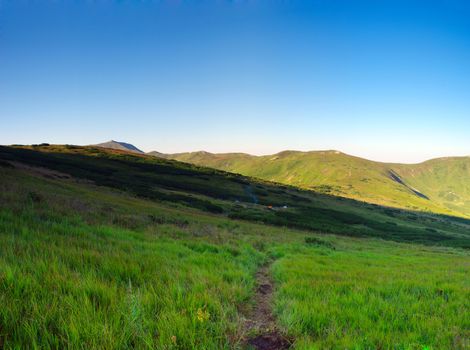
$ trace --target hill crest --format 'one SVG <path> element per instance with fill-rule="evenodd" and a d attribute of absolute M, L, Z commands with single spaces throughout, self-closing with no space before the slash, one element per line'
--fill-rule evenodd
<path fill-rule="evenodd" d="M 109 141 L 93 145 L 94 146 L 106 148 L 126 151 L 143 154 L 146 153 L 139 149 L 135 146 L 129 143 L 112 140 Z"/>
<path fill-rule="evenodd" d="M 275 154 L 257 156 L 244 153 L 214 153 L 202 151 L 168 154 L 157 152 L 150 152 L 145 155 L 174 160 L 276 182 L 322 193 L 355 199 L 375 204 L 414 210 L 455 215 L 470 216 L 470 157 L 445 157 L 432 159 L 416 164 L 389 163 L 374 161 L 351 155 L 335 150 L 304 151 L 286 150 Z"/>

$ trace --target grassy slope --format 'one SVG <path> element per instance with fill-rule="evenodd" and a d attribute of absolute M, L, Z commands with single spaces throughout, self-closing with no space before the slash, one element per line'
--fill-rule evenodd
<path fill-rule="evenodd" d="M 286 151 L 278 154 L 260 157 L 243 154 L 213 154 L 205 152 L 185 153 L 166 156 L 169 158 L 247 175 L 322 192 L 348 197 L 382 205 L 454 215 L 470 216 L 470 157 L 439 159 L 415 165 L 404 165 L 379 163 L 333 151 L 306 152 Z M 391 177 L 390 170 L 400 176 L 405 184 L 401 184 Z M 422 198 L 414 193 L 412 187 L 430 198 Z"/>
<path fill-rule="evenodd" d="M 291 227 L 360 237 L 365 236 L 381 237 L 392 240 L 421 242 L 429 244 L 442 244 L 450 246 L 470 247 L 470 222 L 450 217 L 431 215 L 418 215 L 413 212 L 382 208 L 359 202 L 292 188 L 207 168 L 202 168 L 184 163 L 118 151 L 87 147 L 65 146 L 45 146 L 32 148 L 0 148 L 0 161 L 24 164 L 31 166 L 44 166 L 80 179 L 91 181 L 98 185 L 116 188 L 147 199 L 169 202 L 175 205 L 186 205 L 233 218 Z M 269 204 L 276 207 L 272 210 L 268 209 Z"/>
<path fill-rule="evenodd" d="M 292 338 L 296 349 L 329 348 L 390 348 L 423 349 L 463 348 L 469 342 L 468 321 L 462 316 L 469 313 L 469 254 L 465 250 L 394 243 L 375 239 L 361 239 L 319 234 L 234 220 L 180 204 L 175 206 L 167 201 L 141 199 L 124 192 L 75 179 L 59 179 L 31 169 L 14 169 L 4 165 L 0 169 L 0 268 L 0 345 L 5 348 L 78 348 L 103 349 L 126 348 L 190 349 L 236 349 L 242 347 L 241 319 L 243 311 L 248 307 L 256 269 L 266 260 L 275 259 L 273 271 L 277 284 L 275 311 L 284 330 Z"/>
<path fill-rule="evenodd" d="M 0 344 L 5 348 L 87 348 L 92 349 L 141 348 L 217 349 L 232 348 L 238 341 L 238 306 L 248 298 L 253 282 L 253 272 L 262 256 L 242 240 L 221 242 L 230 223 L 192 213 L 164 207 L 93 186 L 54 180 L 46 180 L 13 170 L 0 170 L 2 180 L 0 196 L 0 301 L 3 306 L 0 311 Z"/>
<path fill-rule="evenodd" d="M 437 203 L 456 212 L 468 215 L 470 212 L 470 157 L 454 157 L 450 158 L 444 158 L 432 160 L 416 165 L 397 165 L 393 168 L 412 186 L 418 188 L 429 196 L 432 201 Z"/>

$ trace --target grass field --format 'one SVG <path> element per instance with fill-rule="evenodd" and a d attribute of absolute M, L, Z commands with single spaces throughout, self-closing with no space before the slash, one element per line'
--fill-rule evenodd
<path fill-rule="evenodd" d="M 470 321 L 468 317 L 470 310 L 470 262 L 466 253 L 445 249 L 439 250 L 413 246 L 370 241 L 342 242 L 331 240 L 331 247 L 315 244 L 308 246 L 298 244 L 276 247 L 272 253 L 279 258 L 274 265 L 273 272 L 279 287 L 276 304 L 280 322 L 297 341 L 296 349 L 464 349 L 470 346 Z"/>
<path fill-rule="evenodd" d="M 24 159 L 13 167 L 5 155 L 0 172 L 0 347 L 8 349 L 32 348 L 143 349 L 244 349 L 248 335 L 243 326 L 247 313 L 253 306 L 257 270 L 268 262 L 275 284 L 273 308 L 280 330 L 291 340 L 293 349 L 467 349 L 469 345 L 470 275 L 467 222 L 451 218 L 396 211 L 314 196 L 286 188 L 260 183 L 251 184 L 259 191 L 271 191 L 272 197 L 280 200 L 292 194 L 311 199 L 310 212 L 315 222 L 322 221 L 325 227 L 335 224 L 336 235 L 310 228 L 276 222 L 275 212 L 220 197 L 215 186 L 209 196 L 204 187 L 190 194 L 173 178 L 172 191 L 149 180 L 150 174 L 138 173 L 140 183 L 169 194 L 179 191 L 181 201 L 145 196 L 126 186 L 125 175 L 108 173 L 106 185 L 96 173 L 118 163 L 96 154 L 94 163 L 80 155 L 85 172 L 79 173 L 73 165 L 77 158 L 59 153 L 61 169 L 55 168 L 52 159 L 36 158 L 37 164 Z M 403 230 L 431 236 L 421 243 L 404 243 L 400 235 L 389 240 L 387 228 L 398 226 Z M 368 228 L 353 221 L 365 216 L 367 225 L 379 221 L 386 230 Z M 269 218 L 242 220 L 233 218 L 236 211 L 241 216 L 254 212 Z M 237 187 L 242 179 L 229 178 L 234 193 L 244 194 L 246 184 Z M 214 176 L 207 170 L 192 175 L 197 184 L 198 176 Z M 51 171 L 76 172 L 73 177 L 64 177 Z M 186 198 L 195 198 L 210 205 L 194 205 Z M 291 213 L 302 220 L 306 214 L 297 209 Z M 225 186 L 225 175 L 216 172 L 217 180 Z M 355 232 L 367 231 L 364 235 L 348 234 L 348 228 Z M 134 170 L 125 161 L 121 169 Z M 212 210 L 211 204 L 222 208 L 222 212 Z M 41 164 L 50 171 L 36 167 Z M 321 212 L 322 208 L 336 211 Z"/>
<path fill-rule="evenodd" d="M 0 310 L 1 342 L 5 348 L 21 347 L 54 348 L 145 348 L 214 349 L 229 348 L 238 341 L 238 319 L 237 306 L 249 299 L 255 270 L 263 257 L 250 245 L 238 240 L 222 244 L 213 242 L 223 240 L 217 235 L 225 232 L 223 223 L 214 222 L 210 225 L 190 218 L 184 219 L 171 210 L 163 210 L 148 203 L 119 196 L 112 193 L 82 192 L 80 187 L 67 185 L 54 192 L 55 187 L 48 180 L 43 184 L 26 176 L 22 181 L 3 175 L 2 198 L 2 209 L 0 213 L 0 257 L 0 300 L 3 306 Z M 115 221 L 119 213 L 102 211 L 98 217 L 95 212 L 112 204 L 115 210 L 132 212 L 138 210 L 129 220 Z M 146 213 L 139 212 L 138 207 L 145 208 Z M 34 187 L 35 199 L 30 198 Z M 17 205 L 10 206 L 12 199 Z"/>

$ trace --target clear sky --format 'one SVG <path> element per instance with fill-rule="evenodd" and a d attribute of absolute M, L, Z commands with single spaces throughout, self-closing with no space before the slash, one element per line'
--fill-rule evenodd
<path fill-rule="evenodd" d="M 237 151 L 258 154 L 274 153 L 286 149 L 312 150 L 334 149 L 375 160 L 414 162 L 445 155 L 470 155 L 470 1 L 412 1 L 296 0 L 169 1 L 59 1 L 0 1 L 0 144 L 60 143 L 91 144 L 112 139 L 129 142 L 146 151 L 175 152 L 202 150 L 217 152 Z"/>

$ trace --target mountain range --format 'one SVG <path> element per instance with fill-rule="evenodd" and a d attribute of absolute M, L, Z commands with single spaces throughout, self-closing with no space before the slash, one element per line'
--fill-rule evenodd
<path fill-rule="evenodd" d="M 335 150 L 302 152 L 298 151 L 284 151 L 273 155 L 257 156 L 241 153 L 230 153 L 216 154 L 203 151 L 171 154 L 156 152 L 146 153 L 157 157 L 170 159 L 272 181 L 322 193 L 345 197 L 380 205 L 413 210 L 470 217 L 470 157 L 450 157 L 434 159 L 417 164 L 402 164 L 377 162 L 353 156 Z M 134 146 L 127 143 L 112 141 L 97 146 L 119 149 L 125 149 L 132 152 L 143 152 Z"/>

